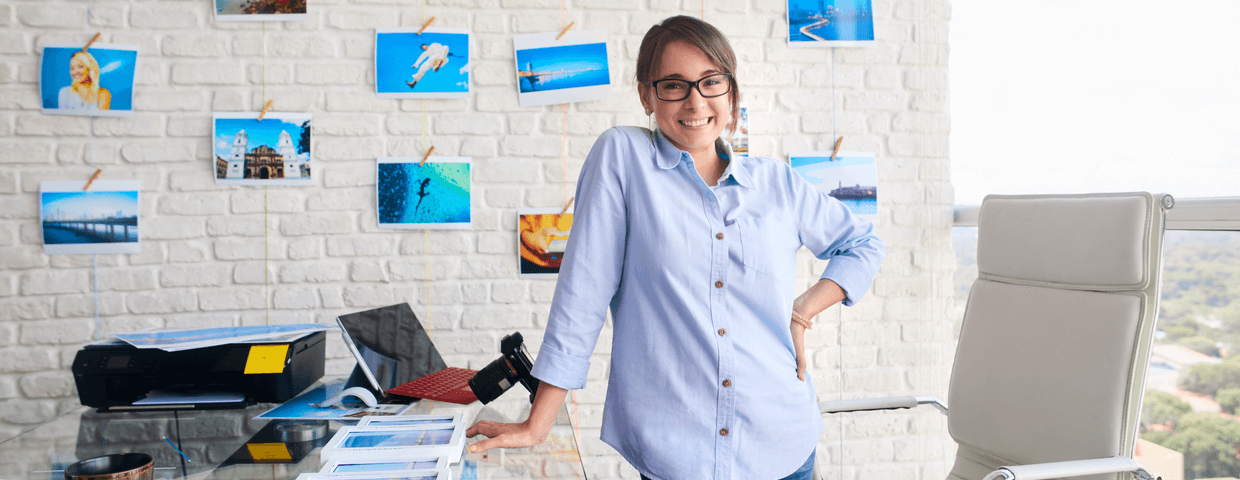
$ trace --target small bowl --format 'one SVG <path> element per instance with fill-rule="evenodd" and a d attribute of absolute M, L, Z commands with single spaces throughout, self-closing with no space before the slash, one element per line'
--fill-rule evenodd
<path fill-rule="evenodd" d="M 153 459 L 151 455 L 140 453 L 122 453 L 102 456 L 80 461 L 69 466 L 64 472 L 66 480 L 153 480 Z"/>

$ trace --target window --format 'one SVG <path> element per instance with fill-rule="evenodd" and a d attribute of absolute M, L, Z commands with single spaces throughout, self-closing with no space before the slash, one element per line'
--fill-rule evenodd
<path fill-rule="evenodd" d="M 953 0 L 950 30 L 951 163 L 957 204 L 977 204 L 989 193 L 1072 193 L 1140 190 L 1169 193 L 1179 198 L 1236 196 L 1240 192 L 1240 90 L 1240 30 L 1234 27 L 1240 15 L 1240 2 L 1228 0 L 1194 0 L 1183 2 L 1112 0 L 1067 1 L 1063 0 Z"/>

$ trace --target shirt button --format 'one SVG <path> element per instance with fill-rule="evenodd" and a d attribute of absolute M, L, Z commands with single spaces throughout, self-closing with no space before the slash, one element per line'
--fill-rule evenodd
<path fill-rule="evenodd" d="M 724 284 L 722 281 L 717 281 L 716 280 L 715 285 L 717 288 L 722 288 Z"/>
<path fill-rule="evenodd" d="M 727 335 L 726 334 L 726 330 L 721 328 L 721 329 L 718 330 L 718 334 L 721 336 Z"/>
<path fill-rule="evenodd" d="M 716 238 L 721 240 L 724 238 L 724 234 L 722 233 L 717 233 L 715 236 Z"/>
<path fill-rule="evenodd" d="M 730 380 L 724 380 L 721 384 L 725 387 L 730 387 L 731 385 L 731 384 Z"/>
<path fill-rule="evenodd" d="M 726 436 L 728 435 L 728 431 L 726 428 L 722 428 L 719 432 L 721 436 Z"/>

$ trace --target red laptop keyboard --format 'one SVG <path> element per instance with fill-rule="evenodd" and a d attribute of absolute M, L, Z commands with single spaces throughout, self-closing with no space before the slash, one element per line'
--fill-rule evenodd
<path fill-rule="evenodd" d="M 476 374 L 477 370 L 449 367 L 388 390 L 387 393 L 410 397 L 461 404 L 468 404 L 474 402 L 477 398 L 468 384 L 468 380 Z"/>

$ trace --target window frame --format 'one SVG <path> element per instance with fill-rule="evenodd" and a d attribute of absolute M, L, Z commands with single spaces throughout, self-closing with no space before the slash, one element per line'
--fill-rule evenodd
<path fill-rule="evenodd" d="M 1174 207 L 1167 212 L 1165 230 L 1172 230 L 1240 231 L 1240 197 L 1198 197 L 1194 198 L 1176 199 Z M 953 227 L 977 227 L 980 210 L 980 205 L 955 205 L 953 209 Z"/>

